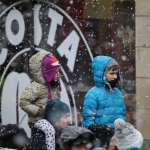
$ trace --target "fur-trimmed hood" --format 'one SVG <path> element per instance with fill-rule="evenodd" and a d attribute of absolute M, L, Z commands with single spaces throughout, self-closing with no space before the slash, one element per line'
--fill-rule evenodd
<path fill-rule="evenodd" d="M 50 54 L 52 55 L 50 52 L 43 50 L 39 52 L 32 56 L 29 61 L 29 66 L 31 74 L 33 75 L 34 81 L 42 84 L 46 84 L 46 83 L 43 77 L 42 72 L 42 60 L 43 60 L 45 56 Z"/>

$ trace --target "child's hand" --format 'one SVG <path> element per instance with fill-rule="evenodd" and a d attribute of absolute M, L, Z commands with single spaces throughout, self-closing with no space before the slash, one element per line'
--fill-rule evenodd
<path fill-rule="evenodd" d="M 45 113 L 45 109 L 41 108 L 40 108 L 37 114 L 37 116 L 39 116 L 44 117 Z"/>

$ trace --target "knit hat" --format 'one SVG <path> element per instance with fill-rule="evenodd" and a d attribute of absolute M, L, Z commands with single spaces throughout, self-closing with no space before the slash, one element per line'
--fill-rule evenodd
<path fill-rule="evenodd" d="M 1 147 L 6 148 L 21 150 L 25 147 L 28 141 L 28 138 L 26 133 L 24 129 L 23 128 L 16 124 L 9 124 L 5 125 L 2 125 L 0 128 L 0 133 Z"/>
<path fill-rule="evenodd" d="M 108 63 L 105 69 L 104 76 L 104 80 L 108 78 L 107 77 L 106 75 L 109 69 L 113 66 L 118 66 L 118 70 L 119 69 L 119 65 L 118 64 L 115 60 L 116 59 L 111 59 Z"/>
<path fill-rule="evenodd" d="M 108 148 L 110 141 L 114 134 L 114 128 L 108 125 L 104 124 L 93 124 L 89 126 L 88 129 L 90 129 L 99 141 L 99 146 L 101 147 Z"/>
<path fill-rule="evenodd" d="M 54 77 L 57 72 L 61 70 L 61 66 L 60 66 L 59 62 L 55 56 L 51 55 L 46 55 L 43 60 L 42 63 L 42 74 L 45 80 L 48 85 L 48 99 L 51 99 L 52 97 L 51 92 L 51 88 L 50 83 Z M 60 81 L 59 84 L 59 90 L 61 91 Z"/>
<path fill-rule="evenodd" d="M 119 118 L 120 119 L 116 119 L 114 123 L 115 127 L 116 127 L 115 131 L 117 146 L 119 150 L 123 150 L 127 148 L 131 148 L 135 147 L 139 148 L 141 147 L 143 142 L 143 138 L 140 132 L 133 127 L 135 126 L 133 126 L 129 123 L 125 122 L 124 120 Z"/>
<path fill-rule="evenodd" d="M 65 115 L 65 114 L 70 113 L 70 111 L 69 106 L 65 103 L 57 99 L 55 99 L 48 101 L 48 102 L 45 109 L 45 117 L 43 117 L 47 120 L 53 125 L 58 121 L 61 120 L 59 119 Z"/>

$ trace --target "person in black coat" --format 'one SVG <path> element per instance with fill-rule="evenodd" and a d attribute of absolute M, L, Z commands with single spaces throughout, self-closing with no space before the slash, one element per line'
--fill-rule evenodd
<path fill-rule="evenodd" d="M 98 146 L 102 147 L 108 150 L 118 150 L 117 147 L 117 145 L 115 139 L 115 129 L 112 127 L 108 125 L 104 124 L 93 124 L 89 126 L 88 129 L 91 130 L 96 137 L 99 141 Z"/>
<path fill-rule="evenodd" d="M 2 125 L 0 128 L 0 140 L 1 142 L 0 147 L 13 149 L 22 150 L 26 145 L 28 141 L 28 138 L 26 133 L 24 129 L 18 125 L 16 124 L 8 124 L 6 125 Z"/>

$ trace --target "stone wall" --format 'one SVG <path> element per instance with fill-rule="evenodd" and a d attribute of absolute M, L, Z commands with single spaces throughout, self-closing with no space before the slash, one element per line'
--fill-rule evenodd
<path fill-rule="evenodd" d="M 136 116 L 137 124 L 136 122 L 137 128 L 142 134 L 145 140 L 143 149 L 141 150 L 148 148 L 150 144 L 148 144 L 150 139 L 150 1 L 148 0 L 136 0 L 136 4 L 135 7 L 136 9 L 135 16 L 136 14 L 135 19 L 136 43 L 136 102 Z"/>

